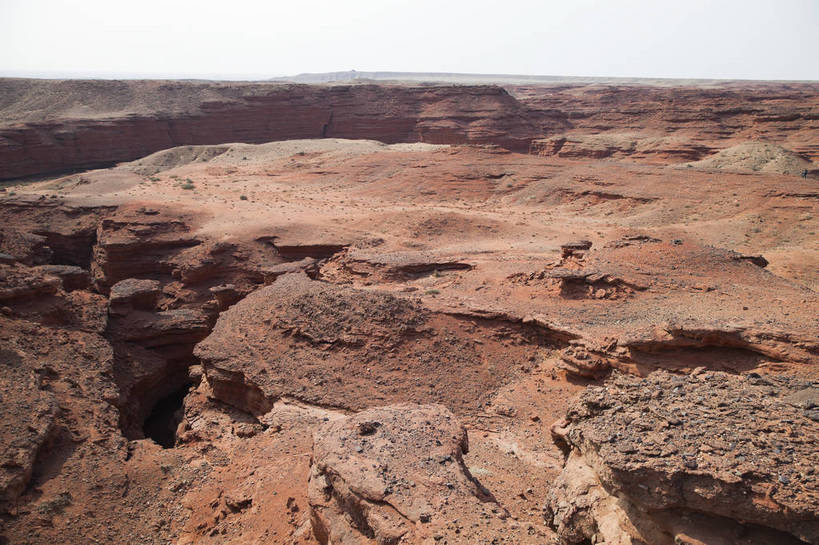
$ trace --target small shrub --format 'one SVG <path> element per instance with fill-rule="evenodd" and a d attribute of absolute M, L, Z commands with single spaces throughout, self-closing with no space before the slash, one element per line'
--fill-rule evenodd
<path fill-rule="evenodd" d="M 192 183 L 186 183 L 180 186 L 184 190 L 191 190 L 195 189 L 195 185 Z"/>
<path fill-rule="evenodd" d="M 45 515 L 54 515 L 62 513 L 67 506 L 71 505 L 72 501 L 72 497 L 70 493 L 66 492 L 62 492 L 55 499 L 41 503 L 37 508 L 38 512 Z"/>
<path fill-rule="evenodd" d="M 244 201 L 248 200 L 248 197 L 245 195 L 241 195 L 240 198 L 240 200 Z"/>
<path fill-rule="evenodd" d="M 426 295 L 436 295 L 440 294 L 440 291 L 436 289 L 430 289 L 425 292 Z"/>

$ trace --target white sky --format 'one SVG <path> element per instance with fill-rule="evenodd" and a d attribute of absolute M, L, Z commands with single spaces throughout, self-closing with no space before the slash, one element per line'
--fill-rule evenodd
<path fill-rule="evenodd" d="M 0 0 L 0 75 L 72 77 L 194 77 L 257 78 L 339 70 L 447 72 L 551 75 L 673 77 L 819 80 L 819 0 L 505 0 L 285 0 Z"/>

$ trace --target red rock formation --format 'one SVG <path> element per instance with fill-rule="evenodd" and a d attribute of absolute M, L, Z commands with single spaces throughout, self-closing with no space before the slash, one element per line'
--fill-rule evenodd
<path fill-rule="evenodd" d="M 701 370 L 687 377 L 658 372 L 643 380 L 618 375 L 604 386 L 590 388 L 571 406 L 566 420 L 553 426 L 554 437 L 567 456 L 562 474 L 552 492 L 547 507 L 547 518 L 554 525 L 563 543 L 599 542 L 628 544 L 717 543 L 766 544 L 819 543 L 819 493 L 814 476 L 815 445 L 819 439 L 816 385 L 787 377 L 738 376 Z"/>
<path fill-rule="evenodd" d="M 462 457 L 468 450 L 467 432 L 451 412 L 439 405 L 396 405 L 373 409 L 327 423 L 316 430 L 309 488 L 309 498 L 314 532 L 321 544 L 359 545 L 426 544 L 432 541 L 443 543 L 527 543 L 526 532 L 517 525 L 511 525 L 506 512 L 469 472 Z"/>
<path fill-rule="evenodd" d="M 0 112 L 0 179 L 75 169 L 89 169 L 141 157 L 159 150 L 181 145 L 235 142 L 257 143 L 275 140 L 328 137 L 378 140 L 387 143 L 407 142 L 495 144 L 514 151 L 528 151 L 534 140 L 534 152 L 572 157 L 630 157 L 651 162 L 699 160 L 712 150 L 751 139 L 770 140 L 816 161 L 819 156 L 816 125 L 819 94 L 811 84 L 770 84 L 721 89 L 682 87 L 560 85 L 495 87 L 490 85 L 462 86 L 245 84 L 170 82 L 57 82 L 22 80 L 0 80 L 0 93 L 14 98 Z M 618 142 L 600 143 L 597 133 L 612 132 Z M 74 114 L 78 103 L 96 114 L 85 118 Z M 635 142 L 623 142 L 621 136 L 626 130 Z"/>
<path fill-rule="evenodd" d="M 531 365 L 531 352 L 525 343 L 547 344 L 538 328 L 515 324 L 429 313 L 413 301 L 385 293 L 349 288 L 312 280 L 300 273 L 282 275 L 272 284 L 256 291 L 220 315 L 212 334 L 195 348 L 216 398 L 254 414 L 263 414 L 280 398 L 293 398 L 313 404 L 357 410 L 382 404 L 409 401 L 440 402 L 460 414 L 476 412 L 504 382 Z M 496 358 L 505 363 L 501 367 L 490 364 Z M 476 335 L 483 339 L 480 344 L 472 343 Z M 242 338 L 239 346 L 228 340 Z"/>
<path fill-rule="evenodd" d="M 606 85 L 508 86 L 509 92 L 532 110 L 543 116 L 543 135 L 555 139 L 538 145 L 545 154 L 561 153 L 582 157 L 604 157 L 628 154 L 628 149 L 620 145 L 604 144 L 598 140 L 593 146 L 582 145 L 586 135 L 604 136 L 608 132 L 616 136 L 638 133 L 655 140 L 658 146 L 647 146 L 643 153 L 652 162 L 664 159 L 686 161 L 715 149 L 750 140 L 776 142 L 815 161 L 819 158 L 819 130 L 816 125 L 819 114 L 819 90 L 815 84 L 746 83 L 713 88 L 689 86 L 658 87 L 639 85 L 624 86 Z"/>
<path fill-rule="evenodd" d="M 185 83 L 171 86 L 167 94 L 177 100 L 189 99 L 190 94 L 199 96 L 182 111 L 166 112 L 166 104 L 152 103 L 135 113 L 119 111 L 104 119 L 40 119 L 17 122 L 7 116 L 0 128 L 0 180 L 69 169 L 100 167 L 138 158 L 159 150 L 187 144 L 220 144 L 226 142 L 260 143 L 275 140 L 334 137 L 378 140 L 386 143 L 409 142 L 449 143 L 493 143 L 518 151 L 527 151 L 531 139 L 537 134 L 525 108 L 501 88 L 492 86 L 417 87 L 368 85 L 320 86 L 270 84 L 246 85 Z M 103 83 L 82 92 L 80 100 L 93 107 L 102 103 L 122 82 L 110 82 L 110 87 Z M 0 81 L 1 89 L 27 85 L 24 81 Z M 127 86 L 133 92 L 141 92 L 138 82 Z"/>

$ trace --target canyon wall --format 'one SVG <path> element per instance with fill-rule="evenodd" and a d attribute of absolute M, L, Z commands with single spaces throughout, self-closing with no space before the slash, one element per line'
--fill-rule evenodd
<path fill-rule="evenodd" d="M 0 113 L 0 180 L 74 169 L 95 168 L 142 157 L 159 150 L 181 145 L 218 144 L 228 142 L 260 143 L 268 141 L 325 137 L 378 140 L 387 143 L 411 142 L 448 143 L 493 143 L 512 150 L 525 151 L 538 131 L 527 115 L 526 108 L 501 88 L 492 86 L 454 87 L 417 87 L 362 85 L 350 86 L 311 86 L 307 85 L 176 83 L 147 88 L 148 82 L 134 82 L 135 90 L 119 82 L 97 82 L 82 89 L 83 82 L 76 82 L 75 92 L 59 89 L 60 95 L 75 96 L 75 102 L 62 104 L 44 116 L 33 116 L 23 109 L 27 100 L 38 101 L 34 90 L 4 89 L 12 99 Z M 102 105 L 93 117 L 83 114 L 83 107 Z M 108 95 L 127 94 L 119 102 Z"/>
<path fill-rule="evenodd" d="M 560 151 L 572 157 L 582 156 L 592 158 L 628 155 L 635 151 L 639 154 L 655 157 L 661 163 L 670 158 L 687 161 L 713 153 L 707 148 L 722 149 L 742 142 L 757 141 L 776 143 L 814 162 L 819 158 L 819 85 L 815 83 L 746 82 L 715 88 L 687 85 L 673 86 L 623 85 L 522 85 L 505 87 L 511 94 L 533 111 L 538 112 L 544 127 L 566 127 L 563 135 L 544 129 L 547 135 L 559 142 L 568 135 L 607 135 L 608 142 L 593 141 L 591 146 L 581 145 L 569 138 L 571 145 Z"/>
<path fill-rule="evenodd" d="M 0 180 L 72 170 L 108 166 L 176 146 L 234 142 L 259 143 L 267 141 L 324 137 L 379 140 L 386 143 L 421 142 L 440 144 L 494 144 L 513 151 L 581 158 L 627 158 L 640 162 L 659 163 L 697 161 L 721 149 L 749 141 L 764 141 L 778 144 L 814 163 L 819 157 L 819 85 L 807 83 L 754 83 L 717 89 L 702 87 L 655 87 L 644 85 L 540 85 L 499 87 L 492 85 L 415 85 L 387 84 L 317 85 L 271 83 L 152 81 L 109 81 L 0 79 Z"/>

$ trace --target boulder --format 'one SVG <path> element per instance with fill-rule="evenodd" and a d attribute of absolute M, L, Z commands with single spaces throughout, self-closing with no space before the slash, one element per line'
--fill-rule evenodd
<path fill-rule="evenodd" d="M 120 281 L 113 285 L 110 292 L 110 302 L 111 312 L 115 314 L 127 314 L 130 310 L 135 309 L 150 311 L 155 309 L 158 300 L 161 293 L 161 284 L 158 280 L 129 278 Z"/>
<path fill-rule="evenodd" d="M 324 424 L 315 432 L 309 491 L 309 498 L 314 534 L 322 544 L 354 545 L 361 544 L 482 543 L 494 539 L 493 543 L 519 543 L 507 521 L 508 514 L 469 472 L 462 459 L 469 446 L 466 431 L 451 412 L 439 405 L 415 405 L 406 404 L 376 408 Z"/>
<path fill-rule="evenodd" d="M 794 378 L 756 375 L 740 376 L 698 369 L 692 376 L 680 376 L 658 371 L 643 379 L 617 374 L 603 386 L 589 387 L 569 409 L 566 419 L 553 427 L 554 440 L 566 453 L 565 465 L 547 503 L 547 518 L 564 543 L 597 542 L 630 544 L 715 543 L 819 543 L 819 489 L 815 476 L 816 446 L 819 442 L 819 416 L 816 411 L 817 385 Z"/>
<path fill-rule="evenodd" d="M 380 291 L 352 288 L 309 279 L 306 275 L 299 273 L 282 275 L 272 284 L 254 291 L 219 316 L 212 333 L 194 349 L 217 399 L 257 415 L 267 412 L 278 399 L 285 397 L 316 405 L 354 410 L 401 402 L 441 402 L 458 414 L 479 411 L 499 388 L 531 366 L 531 342 L 537 342 L 538 329 L 521 326 L 518 331 L 502 334 L 491 321 L 435 313 L 420 306 L 416 301 Z"/>

